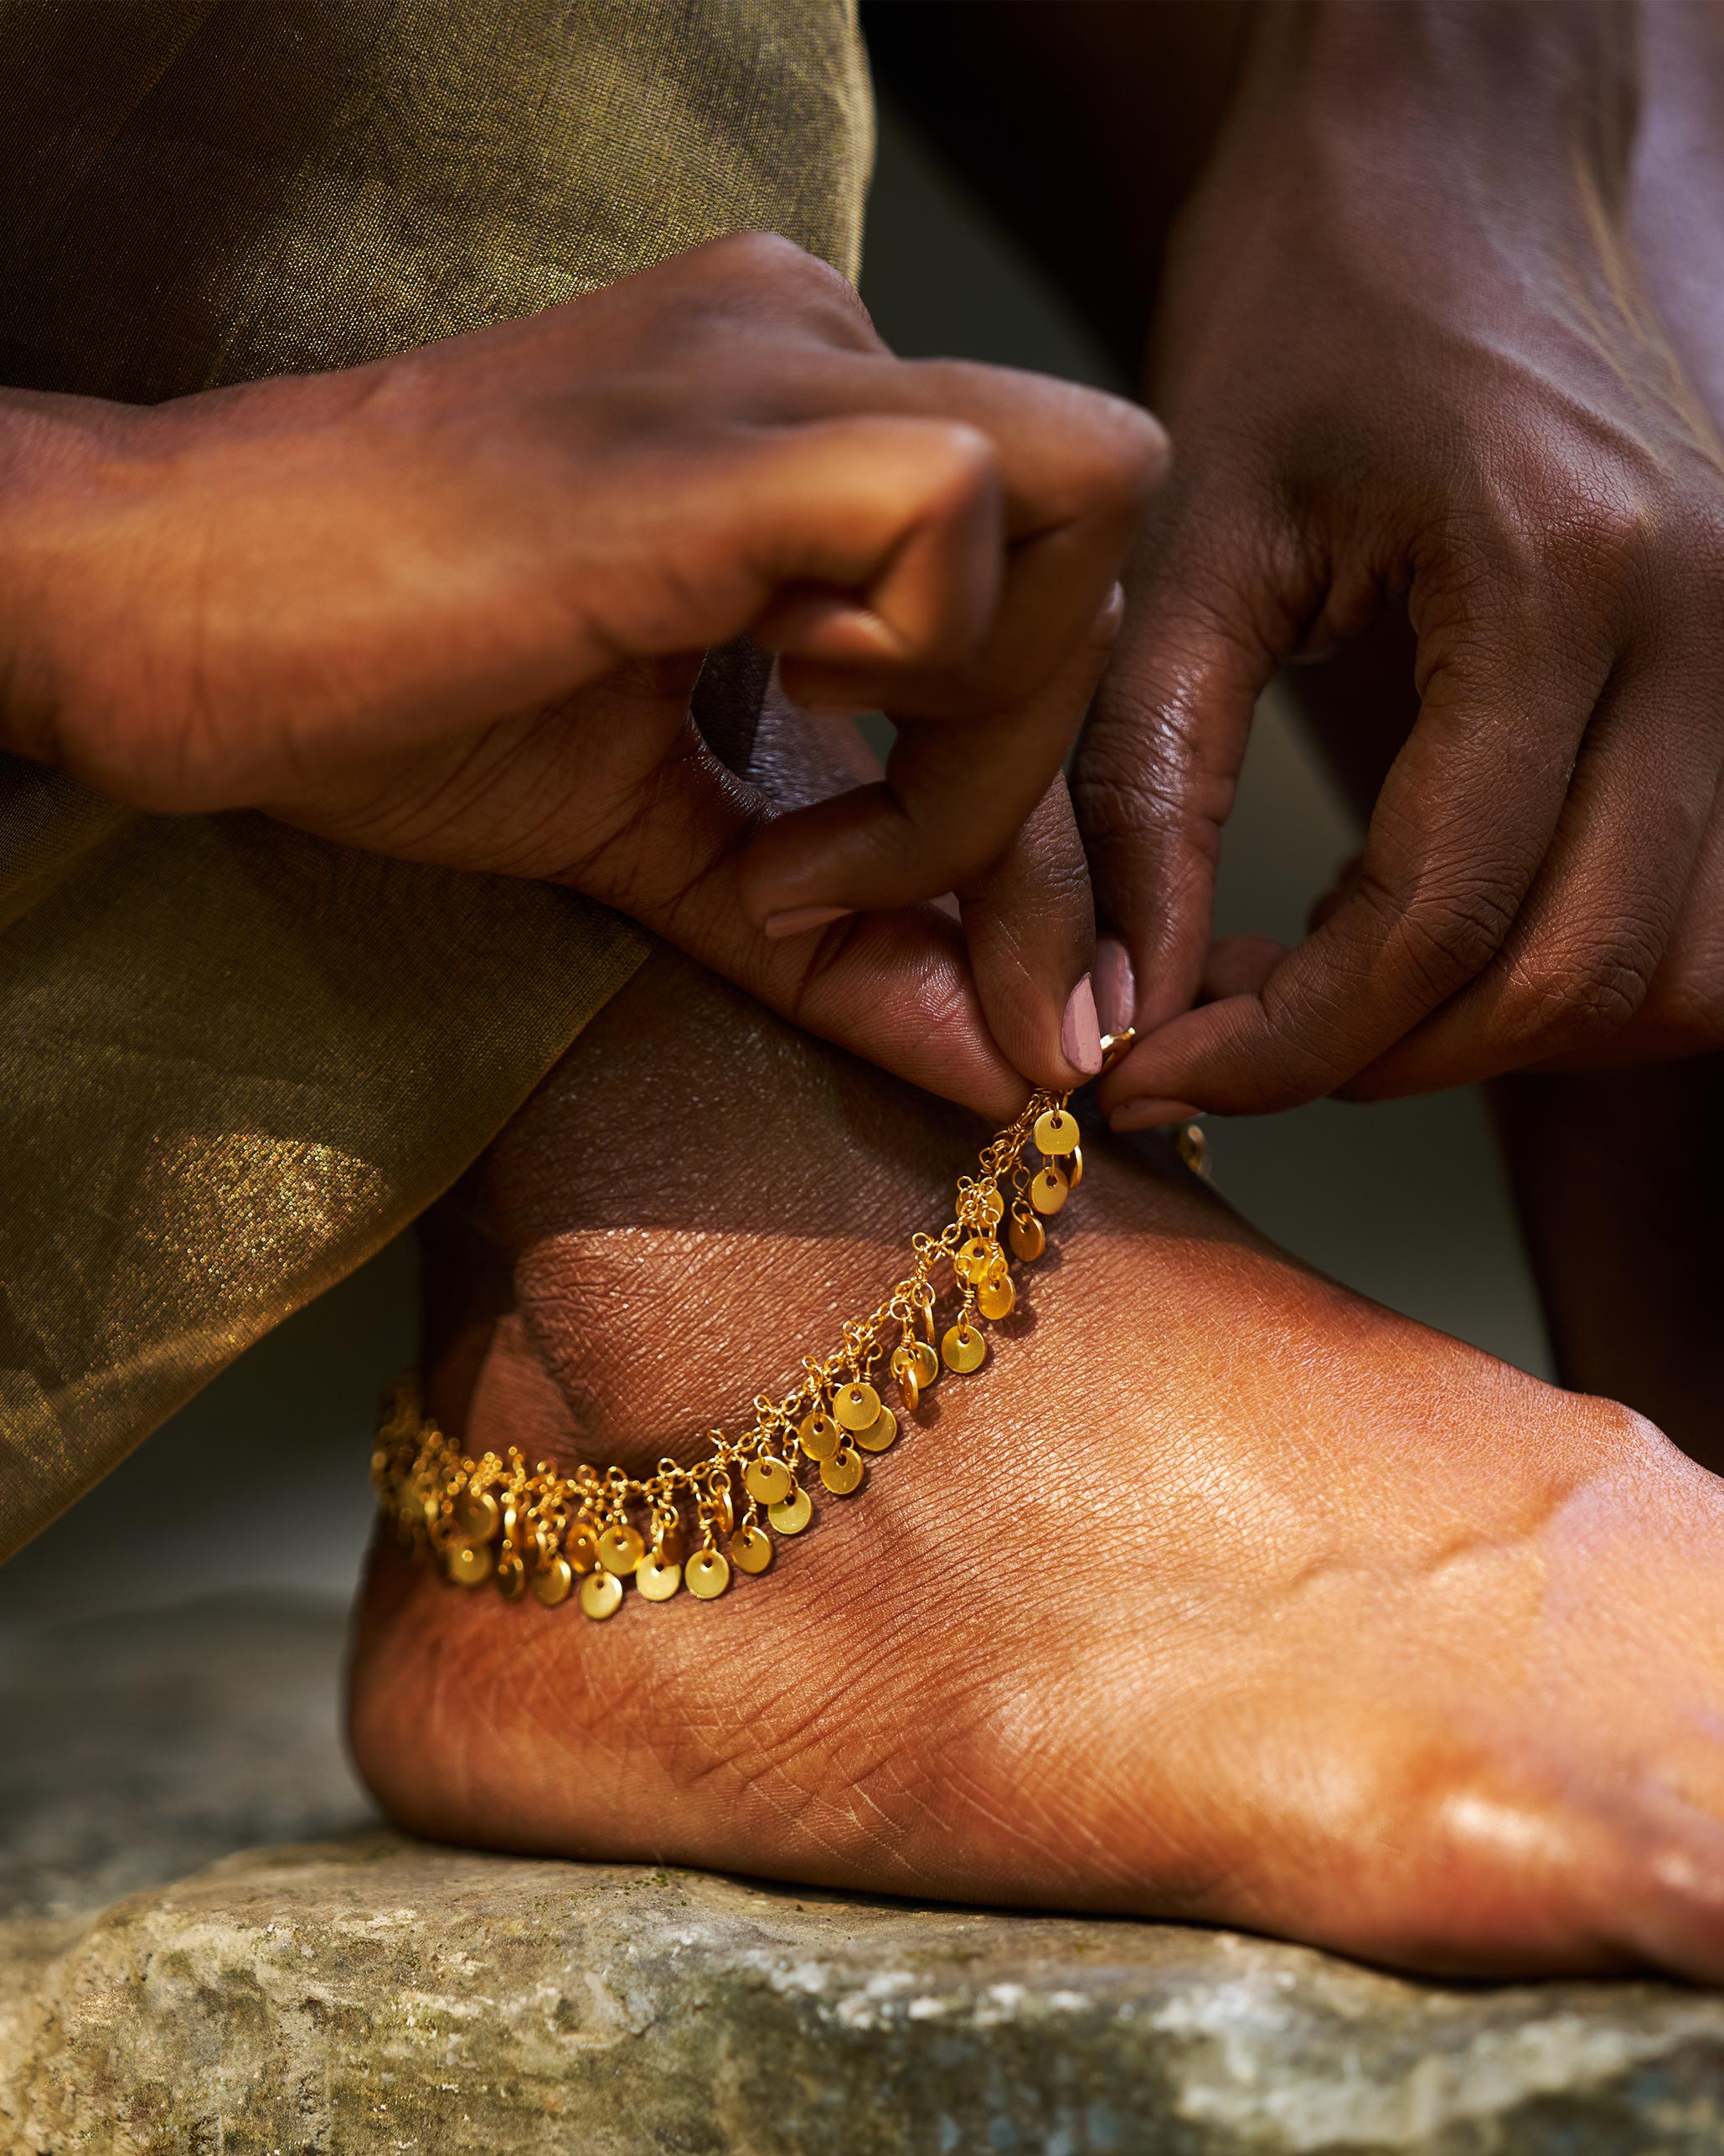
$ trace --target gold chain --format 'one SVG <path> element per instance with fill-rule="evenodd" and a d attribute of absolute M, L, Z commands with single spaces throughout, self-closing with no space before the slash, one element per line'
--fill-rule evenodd
<path fill-rule="evenodd" d="M 1077 1122 L 1066 1095 L 1042 1091 L 981 1153 L 977 1176 L 959 1179 L 954 1217 L 937 1235 L 915 1235 L 913 1266 L 868 1318 L 844 1327 L 841 1346 L 823 1359 L 805 1358 L 802 1380 L 783 1397 L 756 1396 L 753 1424 L 736 1438 L 714 1429 L 706 1456 L 690 1466 L 664 1457 L 648 1477 L 581 1465 L 566 1475 L 544 1460 L 530 1469 L 518 1448 L 468 1458 L 423 1411 L 416 1381 L 404 1379 L 388 1395 L 372 1463 L 379 1501 L 407 1544 L 431 1553 L 452 1581 L 475 1587 L 490 1580 L 511 1601 L 529 1591 L 550 1608 L 575 1592 L 587 1617 L 603 1620 L 619 1609 L 628 1579 L 648 1601 L 666 1601 L 683 1586 L 704 1601 L 725 1592 L 736 1570 L 758 1574 L 773 1560 L 772 1533 L 798 1534 L 813 1519 L 812 1498 L 799 1480 L 803 1459 L 817 1467 L 825 1491 L 848 1497 L 863 1484 L 865 1455 L 884 1452 L 898 1436 L 899 1421 L 873 1381 L 884 1357 L 903 1411 L 912 1414 L 943 1366 L 963 1375 L 980 1369 L 988 1351 L 983 1325 L 1009 1316 L 1017 1294 L 998 1230 L 1009 1209 L 1007 1242 L 1019 1261 L 1034 1261 L 1046 1246 L 1043 1220 L 1060 1212 L 1084 1173 Z M 949 1259 L 960 1302 L 956 1318 L 936 1340 L 934 1273 Z M 1177 1141 L 1189 1164 L 1200 1168 L 1195 1127 Z M 1110 1061 L 1129 1044 L 1124 1034 L 1104 1044 Z M 1025 1155 L 1032 1143 L 1042 1158 L 1033 1170 Z"/>

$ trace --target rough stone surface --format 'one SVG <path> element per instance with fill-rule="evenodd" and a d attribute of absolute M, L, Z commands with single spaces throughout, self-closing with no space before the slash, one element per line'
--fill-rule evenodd
<path fill-rule="evenodd" d="M 1159 2156 L 1428 2150 L 1447 2156 L 1686 2156 L 1724 2149 L 1724 2000 L 1653 1983 L 1471 1988 L 1417 1985 L 1293 1947 L 1191 1928 L 912 1906 L 682 1872 L 511 1859 L 431 1848 L 378 1830 L 225 1857 L 177 1883 L 152 1883 L 93 1914 L 61 1914 L 79 1898 L 70 1854 L 45 1842 L 56 1875 L 0 1926 L 0 2148 L 44 2156 L 173 2152 L 560 2156 L 875 2156 L 875 2152 L 1154 2152 Z M 81 1854 L 108 1887 L 122 1858 L 89 1823 L 123 1826 L 119 1784 L 105 1812 L 83 1791 Z M 124 1787 L 171 1789 L 174 1773 L 132 1761 Z M 180 1726 L 163 1739 L 208 1764 L 225 1754 Z M 258 1777 L 242 1764 L 234 1818 L 255 1820 Z M 219 1842 L 218 1790 L 206 1782 L 199 1832 Z M 9 1849 L 17 1748 L 0 1765 Z M 48 1653 L 31 1660 L 38 1698 Z M 327 1629 L 307 1649 L 328 1662 Z"/>

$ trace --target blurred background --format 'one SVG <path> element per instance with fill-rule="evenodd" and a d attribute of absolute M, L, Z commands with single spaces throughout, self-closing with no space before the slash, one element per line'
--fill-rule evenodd
<path fill-rule="evenodd" d="M 0 1571 L 0 1630 L 157 1607 L 242 1585 L 333 1601 L 350 1591 L 369 1525 L 367 1462 L 376 1393 L 415 1354 L 415 1260 L 405 1238 L 257 1346 L 81 1504 Z M 1236 1206 L 1283 1246 L 1345 1283 L 1523 1366 L 1546 1374 L 1548 1354 L 1481 1103 L 1470 1093 L 1365 1109 L 1322 1103 L 1282 1117 L 1210 1123 L 1216 1185 Z M 884 111 L 863 291 L 883 334 L 901 353 L 975 357 L 1123 387 L 1011 245 L 952 187 L 889 104 Z M 1269 696 L 1260 715 L 1224 858 L 1218 928 L 1297 940 L 1309 903 L 1357 843 L 1339 798 Z"/>

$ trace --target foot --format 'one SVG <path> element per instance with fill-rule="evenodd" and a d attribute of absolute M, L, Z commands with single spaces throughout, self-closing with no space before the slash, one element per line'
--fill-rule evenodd
<path fill-rule="evenodd" d="M 1724 1978 L 1724 1488 L 1622 1407 L 1560 1392 L 1345 1292 L 1278 1255 L 1157 1151 L 1098 1141 L 1084 1182 L 975 1376 L 946 1374 L 854 1498 L 822 1498 L 813 1528 L 716 1602 L 626 1600 L 607 1623 L 455 1586 L 385 1540 L 364 1594 L 353 1674 L 352 1737 L 365 1777 L 398 1820 L 428 1835 L 521 1850 L 695 1864 L 822 1885 L 1223 1921 L 1426 1969 L 1487 1973 L 1603 1969 L 1645 1963 Z M 467 1447 L 637 1467 L 789 1376 L 901 1275 L 911 1230 L 936 1227 L 982 1136 L 958 1115 L 806 1039 L 679 960 L 656 958 L 602 1015 L 428 1229 L 428 1382 L 433 1411 Z"/>

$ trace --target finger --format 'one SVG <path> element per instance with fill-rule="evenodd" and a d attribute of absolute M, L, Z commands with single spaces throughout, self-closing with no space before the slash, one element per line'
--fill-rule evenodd
<path fill-rule="evenodd" d="M 992 1035 L 1014 1067 L 1034 1084 L 1062 1091 L 1084 1083 L 1102 1068 L 1101 1031 L 1089 972 L 1094 943 L 1093 916 L 1087 867 L 1064 778 L 1057 775 L 999 860 L 959 892 L 962 922 L 983 1009 Z"/>
<path fill-rule="evenodd" d="M 660 663 L 620 667 L 560 707 L 539 708 L 416 761 L 405 775 L 394 762 L 350 787 L 274 804 L 274 812 L 337 840 L 449 867 L 512 874 L 563 885 L 624 912 L 801 1025 L 931 1091 L 1000 1119 L 1015 1114 L 1029 1089 L 989 1035 L 957 918 L 933 905 L 855 919 L 821 935 L 771 942 L 746 919 L 738 888 L 738 865 L 751 838 L 777 812 L 765 793 L 729 771 L 705 745 L 687 707 L 694 668 Z M 807 776 L 787 739 L 782 768 L 763 757 L 762 776 L 792 795 Z M 837 729 L 821 728 L 823 747 L 837 750 L 840 780 L 855 768 L 856 744 Z"/>
<path fill-rule="evenodd" d="M 747 629 L 764 647 L 792 655 L 806 651 L 885 669 L 949 665 L 971 654 L 983 640 L 996 613 L 1005 568 L 1004 503 L 993 445 L 978 431 L 949 421 L 872 415 L 786 430 L 720 459 L 710 484 L 728 506 L 713 550 L 733 553 L 741 582 L 714 563 L 715 611 L 704 640 L 715 643 Z"/>
<path fill-rule="evenodd" d="M 556 878 L 622 910 L 797 1024 L 914 1083 L 988 1116 L 1009 1118 L 1023 1104 L 1027 1086 L 990 1034 L 959 923 L 932 905 L 845 918 L 818 932 L 774 941 L 761 936 L 745 915 L 737 879 L 750 843 L 775 814 L 764 796 L 724 769 L 689 724 L 636 789 L 617 798 L 602 831 L 582 828 L 581 848 Z M 581 735 L 606 725 L 601 689 L 582 698 Z M 567 763 L 570 742 L 547 741 L 545 792 Z M 529 769 L 517 766 L 510 782 L 530 797 L 540 792 Z M 573 816 L 586 815 L 577 791 L 571 797 Z M 554 850 L 556 833 L 545 832 L 541 843 Z"/>
<path fill-rule="evenodd" d="M 1201 1003 L 1256 993 L 1287 954 L 1287 946 L 1273 939 L 1256 935 L 1241 935 L 1216 940 L 1208 952 L 1198 992 Z M 1192 1103 L 1139 1094 L 1131 1098 L 1111 1118 L 1112 1128 L 1123 1132 L 1184 1122 L 1203 1112 Z"/>
<path fill-rule="evenodd" d="M 1196 996 L 1208 944 L 1221 831 L 1231 812 L 1257 700 L 1295 629 L 1281 570 L 1269 567 L 1262 550 L 1235 557 L 1217 552 L 1201 512 L 1174 507 L 1131 573 L 1125 626 L 1101 684 L 1073 766 L 1072 793 L 1091 866 L 1099 921 L 1123 949 L 1131 977 L 1132 1008 L 1115 1018 L 1147 1031 L 1186 1009 Z"/>
<path fill-rule="evenodd" d="M 1724 1050 L 1724 788 L 1715 797 L 1701 853 L 1674 931 L 1640 1009 L 1621 1030 L 1586 1049 L 1546 1059 L 1536 1068 L 1561 1070 L 1587 1070 L 1644 1062 L 1672 1060 Z"/>
<path fill-rule="evenodd" d="M 1061 666 L 1113 581 L 1166 462 L 1165 436 L 1139 408 L 1074 385 L 1002 369 L 947 362 L 905 364 L 852 362 L 825 379 L 826 396 L 867 398 L 896 410 L 962 424 L 992 445 L 1001 489 L 1004 532 L 1010 548 L 1004 591 L 984 643 L 961 663 L 931 668 L 908 653 L 883 653 L 863 645 L 839 647 L 804 634 L 792 645 L 779 637 L 787 690 L 806 704 L 899 709 L 928 717 L 972 716 L 1035 691 Z"/>
<path fill-rule="evenodd" d="M 1307 924 L 1308 931 L 1314 931 L 1325 924 L 1345 900 L 1355 893 L 1364 874 L 1365 859 L 1362 852 L 1350 858 L 1336 874 L 1334 883 L 1313 902 L 1308 910 Z"/>
<path fill-rule="evenodd" d="M 1611 653 L 1571 622 L 1525 619 L 1525 607 L 1505 604 L 1487 628 L 1470 626 L 1438 656 L 1423 688 L 1419 722 L 1391 769 L 1370 823 L 1363 869 L 1350 894 L 1253 995 L 1234 997 L 1176 1019 L 1138 1044 L 1107 1076 L 1100 1097 L 1110 1114 L 1138 1094 L 1184 1099 L 1229 1112 L 1264 1112 L 1323 1096 L 1344 1085 L 1477 976 L 1501 946 L 1555 835 L 1579 741 L 1610 668 Z"/>
<path fill-rule="evenodd" d="M 1724 697 L 1709 651 L 1662 647 L 1654 661 L 1630 657 L 1619 664 L 1592 717 L 1551 848 L 1500 951 L 1470 984 L 1348 1084 L 1349 1097 L 1376 1099 L 1468 1083 L 1555 1059 L 1592 1057 L 1636 1018 L 1661 967 L 1694 877 L 1721 775 L 1713 717 Z"/>
<path fill-rule="evenodd" d="M 988 1029 L 1014 1067 L 1034 1083 L 1063 1088 L 1080 1082 L 1100 1067 L 1100 1043 L 1086 971 L 1094 937 L 1087 869 L 1063 779 L 1058 776 L 1001 861 L 964 892 L 959 915 Z M 849 784 L 868 783 L 880 775 L 881 765 L 852 725 L 816 721 L 783 697 L 775 679 L 770 683 L 746 772 L 782 812 Z"/>
<path fill-rule="evenodd" d="M 880 784 L 851 791 L 777 820 L 758 835 L 742 867 L 741 888 L 750 918 L 769 932 L 817 910 L 867 910 L 891 908 L 971 886 L 999 859 L 1047 793 L 1082 717 L 1121 618 L 1117 592 L 1097 614 L 1055 678 L 1037 692 L 979 720 L 901 722 Z M 1067 979 L 1060 989 L 1061 1003 L 1073 983 Z"/>

